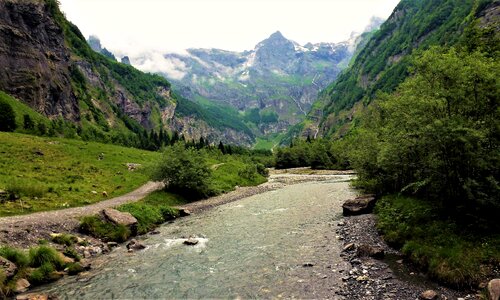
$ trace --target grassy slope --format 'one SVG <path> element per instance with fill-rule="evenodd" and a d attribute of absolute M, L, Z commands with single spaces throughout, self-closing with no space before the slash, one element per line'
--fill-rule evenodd
<path fill-rule="evenodd" d="M 140 186 L 148 180 L 148 176 L 144 170 L 131 172 L 127 170 L 126 163 L 138 163 L 146 167 L 151 164 L 160 157 L 159 153 L 98 143 L 56 138 L 44 138 L 14 133 L 0 133 L 0 189 L 6 190 L 10 188 L 19 189 L 23 195 L 20 199 L 13 201 L 7 201 L 0 205 L 0 216 L 4 216 L 46 210 L 59 209 L 64 207 L 79 206 L 103 200 L 102 191 L 106 191 L 110 197 L 124 194 Z M 100 153 L 104 153 L 104 159 L 98 160 Z M 41 151 L 43 155 L 36 154 L 35 151 Z M 90 193 L 97 190 L 98 194 Z"/>
<path fill-rule="evenodd" d="M 500 261 L 500 234 L 481 230 L 480 235 L 476 228 L 466 228 L 445 217 L 447 214 L 436 208 L 434 203 L 419 199 L 392 195 L 383 197 L 377 204 L 376 211 L 378 218 L 378 229 L 383 233 L 385 241 L 402 248 L 402 252 L 410 258 L 410 260 L 429 272 L 432 277 L 442 282 L 456 286 L 473 286 L 484 280 L 489 274 L 491 266 L 497 265 Z"/>
<path fill-rule="evenodd" d="M 23 126 L 24 115 L 29 115 L 32 120 L 36 123 L 44 123 L 48 126 L 50 120 L 44 116 L 35 111 L 28 106 L 2 91 L 0 91 L 0 101 L 3 101 L 11 105 L 16 115 L 17 130 L 21 130 Z"/>

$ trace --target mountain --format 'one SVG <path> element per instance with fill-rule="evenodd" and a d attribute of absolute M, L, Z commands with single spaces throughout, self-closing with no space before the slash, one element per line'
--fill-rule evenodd
<path fill-rule="evenodd" d="M 158 132 L 162 129 L 170 132 L 177 131 L 189 139 L 198 139 L 202 136 L 213 142 L 221 140 L 225 143 L 251 144 L 253 140 L 252 133 L 225 119 L 221 119 L 215 112 L 206 111 L 199 105 L 176 95 L 172 92 L 170 83 L 161 76 L 143 73 L 131 66 L 117 62 L 100 44 L 98 40 L 90 41 L 97 52 L 93 51 L 76 26 L 65 19 L 55 0 L 0 0 L 0 90 L 18 99 L 36 111 L 53 120 L 53 124 L 66 124 L 79 138 L 133 145 L 137 145 L 150 130 Z"/>
<path fill-rule="evenodd" d="M 350 40 L 339 43 L 322 43 L 301 45 L 284 37 L 278 30 L 266 39 L 257 44 L 253 50 L 240 52 L 227 51 L 218 49 L 188 49 L 185 54 L 169 53 L 160 56 L 150 53 L 130 58 L 133 65 L 140 69 L 146 69 L 152 64 L 164 66 L 156 71 L 170 80 L 174 89 L 186 98 L 193 99 L 205 107 L 223 109 L 234 118 L 240 118 L 258 136 L 272 135 L 286 132 L 290 126 L 296 124 L 304 119 L 312 104 L 317 98 L 319 92 L 335 79 L 342 69 L 346 67 L 359 41 L 354 33 Z M 382 22 L 375 18 L 370 26 L 377 26 Z"/>
<path fill-rule="evenodd" d="M 363 43 L 350 66 L 338 78 L 321 92 L 306 120 L 292 130 L 289 135 L 301 134 L 305 136 L 312 134 L 336 135 L 341 136 L 348 130 L 355 115 L 367 104 L 372 100 L 377 92 L 392 92 L 409 74 L 409 67 L 414 53 L 435 45 L 441 45 L 452 46 L 458 42 L 468 24 L 477 17 L 484 15 L 491 22 L 496 22 L 498 28 L 499 11 L 498 6 L 499 1 L 478 1 L 472 0 L 462 1 L 458 4 L 452 0 L 441 1 L 435 0 L 416 1 L 410 0 L 403 0 L 397 6 L 389 18 L 379 29 L 368 36 Z"/>

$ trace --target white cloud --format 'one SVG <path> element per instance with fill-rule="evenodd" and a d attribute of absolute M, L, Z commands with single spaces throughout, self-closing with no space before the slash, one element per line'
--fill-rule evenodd
<path fill-rule="evenodd" d="M 189 48 L 217 48 L 239 51 L 253 49 L 254 45 L 279 29 L 288 38 L 302 44 L 309 42 L 337 42 L 348 39 L 351 32 L 363 30 L 373 15 L 388 17 L 399 0 L 60 0 L 62 9 L 70 20 L 78 26 L 86 37 L 92 34 L 99 36 L 103 45 L 114 52 L 120 51 L 132 55 L 152 49 L 171 52 Z"/>
<path fill-rule="evenodd" d="M 145 72 L 158 73 L 166 73 L 169 78 L 180 80 L 187 74 L 187 68 L 184 62 L 174 57 L 170 57 L 167 59 L 159 52 L 151 52 L 146 54 L 140 55 L 136 57 L 131 57 L 131 63 L 137 68 Z"/>

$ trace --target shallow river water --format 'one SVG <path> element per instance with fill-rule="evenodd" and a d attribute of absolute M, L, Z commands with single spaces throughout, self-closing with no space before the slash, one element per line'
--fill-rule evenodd
<path fill-rule="evenodd" d="M 281 189 L 252 196 L 163 225 L 159 228 L 160 234 L 145 236 L 143 241 L 147 249 L 129 254 L 124 246 L 103 257 L 104 262 L 82 281 L 81 277 L 68 277 L 44 288 L 44 292 L 58 295 L 61 299 L 170 298 L 335 298 L 335 292 L 341 285 L 341 274 L 337 271 L 344 263 L 339 256 L 342 243 L 335 238 L 335 221 L 341 218 L 341 205 L 345 200 L 354 196 L 354 191 L 349 188 L 349 175 L 336 175 L 325 181 L 303 183 L 287 186 Z M 194 246 L 183 245 L 183 241 L 190 236 L 198 236 L 199 243 Z"/>

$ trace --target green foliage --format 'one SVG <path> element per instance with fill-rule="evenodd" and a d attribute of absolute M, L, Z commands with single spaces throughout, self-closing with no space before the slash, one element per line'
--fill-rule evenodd
<path fill-rule="evenodd" d="M 10 104 L 0 99 L 0 131 L 2 131 L 11 132 L 15 130 L 17 126 L 15 116 L 14 110 Z"/>
<path fill-rule="evenodd" d="M 75 275 L 84 271 L 85 270 L 83 266 L 80 263 L 76 262 L 74 263 L 70 263 L 67 267 L 67 271 L 69 275 Z"/>
<path fill-rule="evenodd" d="M 489 276 L 489 265 L 494 265 L 500 263 L 500 235 L 479 231 L 473 228 L 462 226 L 447 217 L 446 207 L 437 207 L 434 202 L 419 199 L 393 195 L 384 197 L 378 201 L 375 209 L 378 219 L 377 226 L 386 241 L 401 248 L 403 253 L 413 262 L 425 270 L 433 277 L 439 281 L 459 287 L 471 287 L 475 286 Z"/>
<path fill-rule="evenodd" d="M 163 154 L 163 158 L 159 163 L 153 175 L 152 179 L 156 181 L 164 181 L 167 190 L 186 196 L 203 197 L 210 195 L 208 182 L 211 172 L 204 155 L 198 150 L 191 148 L 186 149 L 183 144 L 178 143 L 173 146 L 166 149 Z"/>
<path fill-rule="evenodd" d="M 441 1 L 433 0 L 420 1 L 402 0 L 395 9 L 395 14 L 381 26 L 380 30 L 374 32 L 371 38 L 357 55 L 349 68 L 340 75 L 337 80 L 325 89 L 321 96 L 329 100 L 325 108 L 325 116 L 338 113 L 343 110 L 352 108 L 354 104 L 362 100 L 366 103 L 370 103 L 378 91 L 393 92 L 399 84 L 403 82 L 409 74 L 408 68 L 416 49 L 427 49 L 433 45 L 453 45 L 459 42 L 462 32 L 467 26 L 469 16 L 475 14 L 480 8 L 474 6 L 475 1 L 471 0 L 464 1 L 459 4 L 452 0 Z"/>
<path fill-rule="evenodd" d="M 54 235 L 52 238 L 52 242 L 62 245 L 71 246 L 76 243 L 78 242 L 78 238 L 75 236 L 71 234 L 61 233 L 63 234 Z"/>
<path fill-rule="evenodd" d="M 144 234 L 150 231 L 160 224 L 161 224 L 169 220 L 174 219 L 178 215 L 177 210 L 171 208 L 165 205 L 156 205 L 150 204 L 143 202 L 132 203 L 123 205 L 119 207 L 119 211 L 129 212 L 138 220 L 137 231 L 138 234 Z"/>
<path fill-rule="evenodd" d="M 81 258 L 77 251 L 72 247 L 66 247 L 63 253 L 66 256 L 72 258 L 77 262 L 81 260 Z"/>
<path fill-rule="evenodd" d="M 275 158 L 276 168 L 279 169 L 301 167 L 310 167 L 314 169 L 346 169 L 350 166 L 345 157 L 341 155 L 342 151 L 340 148 L 335 146 L 338 141 L 329 141 L 325 139 L 313 139 L 308 138 L 308 140 L 292 140 L 290 147 L 279 147 L 275 153 Z"/>
<path fill-rule="evenodd" d="M 53 248 L 45 245 L 41 245 L 41 246 L 30 248 L 29 253 L 30 267 L 40 267 L 46 264 L 49 264 L 58 270 L 62 270 L 64 266 L 64 263 L 59 253 Z"/>
<path fill-rule="evenodd" d="M 498 60 L 478 52 L 468 53 L 461 53 L 454 49 L 447 51 L 436 47 L 422 53 L 414 62 L 414 75 L 403 83 L 393 95 L 380 95 L 378 101 L 365 116 L 364 123 L 352 139 L 354 147 L 350 157 L 361 181 L 371 182 L 364 187 L 379 193 L 398 192 L 410 193 L 441 202 L 447 205 L 450 214 L 457 213 L 482 217 L 473 221 L 480 222 L 482 218 L 493 221 L 500 211 L 500 190 L 499 185 L 500 154 L 498 150 L 500 146 L 500 116 L 498 106 L 499 87 L 498 82 L 500 66 Z"/>
<path fill-rule="evenodd" d="M 80 221 L 80 232 L 88 234 L 108 241 L 123 242 L 127 240 L 132 234 L 130 229 L 126 226 L 113 224 L 102 220 L 96 216 L 85 216 Z"/>
<path fill-rule="evenodd" d="M 1 247 L 0 248 L 0 256 L 1 256 L 7 259 L 12 262 L 19 268 L 24 268 L 28 266 L 30 262 L 30 260 L 26 253 L 21 250 L 11 247 L 7 246 L 3 246 Z"/>
<path fill-rule="evenodd" d="M 45 262 L 40 266 L 34 270 L 33 270 L 29 276 L 28 281 L 32 284 L 37 285 L 49 282 L 51 281 L 51 276 L 52 274 L 55 270 L 54 266 L 49 262 Z"/>
<path fill-rule="evenodd" d="M 107 199 L 102 196 L 102 191 L 106 191 L 110 197 L 121 195 L 136 189 L 148 180 L 147 170 L 149 165 L 156 161 L 160 157 L 159 153 L 104 144 L 57 138 L 38 137 L 15 133 L 6 133 L 0 132 L 0 151 L 9 155 L 0 155 L 0 189 L 9 191 L 17 201 L 7 201 L 0 206 L 0 216 L 12 215 L 86 205 Z M 128 171 L 126 163 L 135 163 L 143 165 L 138 170 Z M 104 153 L 103 159 L 98 160 L 100 153 Z M 100 194 L 91 194 L 94 189 Z"/>

